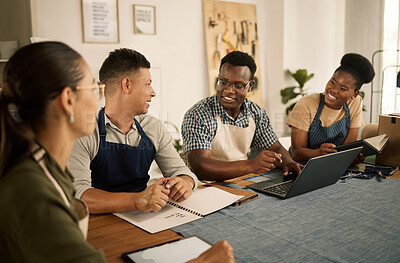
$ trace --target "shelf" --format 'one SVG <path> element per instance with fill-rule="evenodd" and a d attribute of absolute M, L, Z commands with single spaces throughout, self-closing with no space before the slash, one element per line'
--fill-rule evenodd
<path fill-rule="evenodd" d="M 0 64 L 1 62 L 4 63 L 8 62 L 8 59 L 0 59 Z"/>

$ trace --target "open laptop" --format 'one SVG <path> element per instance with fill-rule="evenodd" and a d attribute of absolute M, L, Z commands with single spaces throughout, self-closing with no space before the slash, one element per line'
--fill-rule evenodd
<path fill-rule="evenodd" d="M 289 175 L 285 177 L 282 175 L 274 179 L 249 185 L 247 187 L 257 191 L 277 196 L 281 198 L 288 198 L 318 189 L 336 183 L 346 170 L 350 166 L 352 162 L 361 151 L 363 147 L 359 147 L 330 154 L 312 158 L 307 162 L 299 176 L 293 175 Z"/>

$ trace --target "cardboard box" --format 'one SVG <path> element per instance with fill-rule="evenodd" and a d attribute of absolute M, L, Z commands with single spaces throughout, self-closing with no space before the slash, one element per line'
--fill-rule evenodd
<path fill-rule="evenodd" d="M 381 154 L 376 155 L 376 162 L 383 164 L 396 166 L 400 166 L 400 114 L 396 113 L 397 114 L 379 115 L 378 134 L 386 134 L 391 138 Z"/>

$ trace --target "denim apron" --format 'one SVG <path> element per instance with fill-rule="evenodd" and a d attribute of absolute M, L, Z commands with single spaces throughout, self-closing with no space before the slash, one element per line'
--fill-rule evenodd
<path fill-rule="evenodd" d="M 108 142 L 106 140 L 106 131 L 105 126 L 104 107 L 99 113 L 98 123 L 100 139 L 100 143 L 98 153 L 92 161 L 90 167 L 93 187 L 99 189 L 111 192 L 139 192 L 145 190 L 149 179 L 148 171 L 155 155 L 155 148 L 153 144 L 147 136 L 136 119 L 134 121 L 141 137 L 139 145 L 136 147 L 124 144 Z"/>
<path fill-rule="evenodd" d="M 316 149 L 320 148 L 322 143 L 332 143 L 336 145 L 341 145 L 344 141 L 347 136 L 350 125 L 350 112 L 347 103 L 344 104 L 345 117 L 328 127 L 323 127 L 320 118 L 320 116 L 325 105 L 324 100 L 324 95 L 322 95 L 320 101 L 318 109 L 313 121 L 309 129 L 308 133 L 308 137 L 307 148 Z"/>

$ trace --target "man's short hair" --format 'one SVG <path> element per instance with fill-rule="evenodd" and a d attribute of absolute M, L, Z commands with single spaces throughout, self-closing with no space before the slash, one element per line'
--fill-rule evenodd
<path fill-rule="evenodd" d="M 257 67 L 254 60 L 251 56 L 246 53 L 239 51 L 234 51 L 229 53 L 221 60 L 220 69 L 219 69 L 220 71 L 223 65 L 223 64 L 228 63 L 234 66 L 246 66 L 250 69 L 251 77 L 250 75 L 250 80 L 252 80 L 256 71 Z"/>
<path fill-rule="evenodd" d="M 104 61 L 101 67 L 99 74 L 100 82 L 107 84 L 113 79 L 127 73 L 138 72 L 142 68 L 150 68 L 150 62 L 146 59 L 144 55 L 134 50 L 125 48 L 120 48 L 122 49 L 117 49 L 109 53 L 109 55 Z"/>

